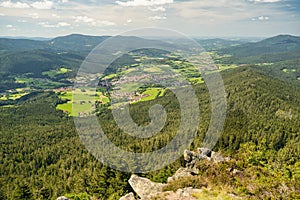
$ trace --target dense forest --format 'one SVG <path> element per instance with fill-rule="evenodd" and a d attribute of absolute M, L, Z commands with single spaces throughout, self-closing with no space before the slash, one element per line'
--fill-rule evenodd
<path fill-rule="evenodd" d="M 248 66 L 222 72 L 227 94 L 227 116 L 224 129 L 215 150 L 231 156 L 233 160 L 227 163 L 216 165 L 204 162 L 199 167 L 202 171 L 200 176 L 193 179 L 182 180 L 168 187 L 174 189 L 184 186 L 201 186 L 204 182 L 220 191 L 225 188 L 235 194 L 247 198 L 265 199 L 269 198 L 278 199 L 299 199 L 300 187 L 300 128 L 300 89 L 296 84 L 267 76 L 260 70 L 255 67 Z M 61 111 L 56 110 L 56 105 L 62 101 L 52 92 L 37 92 L 13 102 L 13 105 L 0 107 L 0 141 L 1 147 L 0 158 L 0 199 L 55 199 L 59 196 L 64 195 L 74 199 L 87 199 L 91 197 L 95 199 L 117 199 L 132 190 L 127 181 L 131 174 L 120 172 L 105 166 L 86 151 L 75 130 L 73 119 Z M 98 117 L 106 135 L 117 145 L 128 151 L 139 152 L 150 152 L 160 148 L 173 138 L 178 126 L 179 108 L 178 102 L 171 91 L 167 91 L 165 96 L 149 102 L 142 102 L 131 105 L 130 109 L 132 117 L 137 124 L 144 124 L 149 122 L 148 110 L 150 106 L 158 103 L 164 106 L 168 114 L 167 126 L 152 139 L 134 139 L 123 133 L 115 123 L 109 109 L 101 106 Z M 194 149 L 201 146 L 204 136 L 209 124 L 210 110 L 209 94 L 205 84 L 194 85 L 198 97 L 202 118 L 197 135 L 190 149 Z M 155 181 L 165 182 L 183 163 L 182 157 L 179 160 L 162 170 L 140 175 L 150 178 Z M 229 166 L 237 168 L 243 172 L 242 176 L 230 177 L 225 169 Z"/>

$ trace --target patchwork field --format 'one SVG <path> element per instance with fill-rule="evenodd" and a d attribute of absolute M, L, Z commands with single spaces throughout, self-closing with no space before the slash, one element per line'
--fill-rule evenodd
<path fill-rule="evenodd" d="M 95 109 L 95 101 L 99 101 L 100 103 L 105 104 L 109 102 L 109 99 L 100 92 L 96 92 L 96 95 L 94 95 L 93 91 L 87 90 L 82 90 L 76 89 L 74 92 L 77 100 L 73 100 L 73 91 L 59 92 L 57 92 L 59 98 L 63 100 L 68 100 L 68 102 L 66 103 L 57 105 L 57 109 L 61 110 L 68 113 L 71 116 L 90 115 Z"/>

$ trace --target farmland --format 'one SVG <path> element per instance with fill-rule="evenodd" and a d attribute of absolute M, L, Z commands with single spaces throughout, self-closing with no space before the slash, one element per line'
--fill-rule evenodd
<path fill-rule="evenodd" d="M 67 113 L 71 116 L 75 116 L 86 115 L 92 114 L 95 109 L 95 102 L 98 101 L 103 104 L 109 103 L 109 99 L 106 97 L 100 92 L 95 92 L 88 90 L 82 90 L 76 89 L 72 92 L 73 91 L 69 91 L 61 92 L 62 91 L 57 92 L 58 97 L 63 100 L 67 100 L 67 102 L 62 104 L 57 105 L 57 109 L 61 110 Z M 73 94 L 75 94 L 76 98 L 76 100 L 73 99 Z"/>

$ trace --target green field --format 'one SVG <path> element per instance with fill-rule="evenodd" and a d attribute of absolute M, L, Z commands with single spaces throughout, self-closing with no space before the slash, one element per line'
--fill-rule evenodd
<path fill-rule="evenodd" d="M 147 95 L 138 101 L 137 102 L 147 101 L 154 100 L 158 97 L 164 96 L 165 92 L 165 89 L 159 88 L 148 88 L 147 90 L 142 93 L 142 95 Z"/>
<path fill-rule="evenodd" d="M 58 97 L 62 99 L 63 100 L 68 100 L 68 102 L 66 103 L 57 105 L 57 109 L 64 111 L 69 113 L 70 116 L 79 116 L 79 113 L 85 113 L 88 115 L 92 113 L 95 110 L 94 105 L 95 100 L 98 100 L 102 102 L 102 104 L 105 104 L 109 102 L 109 99 L 100 92 L 96 92 L 96 96 L 95 96 L 93 91 L 87 90 L 82 91 L 78 89 L 74 91 L 76 99 L 77 100 L 73 100 L 73 91 L 62 92 L 58 92 Z M 74 108 L 73 106 L 74 103 Z"/>
<path fill-rule="evenodd" d="M 46 75 L 51 78 L 53 78 L 57 75 L 62 74 L 64 74 L 70 71 L 72 71 L 72 70 L 65 68 L 61 67 L 63 68 L 61 68 L 54 70 L 47 71 L 42 73 L 42 75 Z"/>
<path fill-rule="evenodd" d="M 4 95 L 0 97 L 0 100 L 4 101 L 7 100 L 15 100 L 19 99 L 24 96 L 30 93 L 26 92 L 23 92 L 21 91 L 17 93 L 7 94 L 9 95 Z"/>
<path fill-rule="evenodd" d="M 292 73 L 296 72 L 296 69 L 290 69 L 284 68 L 282 71 L 285 73 Z"/>

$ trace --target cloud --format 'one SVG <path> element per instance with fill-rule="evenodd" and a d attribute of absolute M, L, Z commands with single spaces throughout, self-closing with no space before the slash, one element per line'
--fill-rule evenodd
<path fill-rule="evenodd" d="M 164 20 L 168 18 L 165 16 L 152 16 L 147 19 L 152 20 Z"/>
<path fill-rule="evenodd" d="M 5 28 L 13 28 L 14 26 L 10 24 L 5 26 L 7 27 Z"/>
<path fill-rule="evenodd" d="M 258 16 L 260 17 L 255 17 L 250 20 L 254 21 L 258 20 L 261 21 L 266 21 L 270 19 L 268 16 Z"/>
<path fill-rule="evenodd" d="M 8 8 L 30 8 L 30 7 L 27 3 L 17 2 L 13 2 L 10 0 L 2 2 L 0 4 L 1 7 Z"/>
<path fill-rule="evenodd" d="M 174 2 L 173 0 L 131 0 L 129 1 L 125 1 L 127 2 L 121 1 L 116 1 L 117 4 L 123 6 L 128 6 L 126 7 L 133 6 L 156 6 L 161 5 L 170 4 Z"/>
<path fill-rule="evenodd" d="M 0 16 L 5 16 L 5 14 L 4 13 L 0 13 Z"/>
<path fill-rule="evenodd" d="M 50 24 L 47 22 L 40 22 L 37 24 L 45 28 L 54 28 L 67 27 L 72 25 L 66 22 L 60 22 L 56 24 Z"/>
<path fill-rule="evenodd" d="M 95 21 L 95 19 L 87 17 L 88 16 L 76 16 L 72 18 L 75 19 L 75 23 L 76 22 L 80 23 L 78 22 L 89 23 L 94 23 Z"/>
<path fill-rule="evenodd" d="M 24 23 L 28 22 L 27 21 L 27 20 L 20 19 L 18 20 L 17 21 L 17 22 Z"/>
<path fill-rule="evenodd" d="M 154 8 L 149 7 L 149 11 L 150 10 L 154 12 L 159 12 L 157 11 L 165 12 L 166 10 L 164 7 L 160 6 L 158 7 L 152 7 Z"/>
<path fill-rule="evenodd" d="M 56 14 L 52 14 L 52 17 L 54 17 L 58 19 L 60 18 L 60 16 Z"/>
<path fill-rule="evenodd" d="M 54 3 L 55 2 L 46 0 L 44 1 L 38 1 L 31 4 L 29 5 L 32 7 L 36 9 L 46 10 L 48 9 L 52 9 L 54 5 Z"/>
<path fill-rule="evenodd" d="M 85 23 L 89 25 L 90 26 L 111 26 L 115 25 L 115 23 L 110 21 L 104 20 L 96 20 L 96 19 L 85 16 L 76 16 L 72 18 L 76 21 L 74 22 L 81 23 Z"/>
<path fill-rule="evenodd" d="M 38 13 L 30 13 L 29 16 L 31 16 L 32 19 L 38 19 L 39 17 Z"/>
<path fill-rule="evenodd" d="M 26 2 L 18 1 L 14 1 L 14 2 L 10 0 L 7 0 L 0 3 L 0 7 L 8 8 L 12 8 L 25 9 L 31 8 L 43 10 L 46 10 L 54 8 L 54 5 L 57 4 L 62 3 L 66 3 L 70 1 L 68 0 L 58 0 L 54 1 L 46 0 L 35 1 L 30 3 L 31 2 L 25 1 Z"/>
<path fill-rule="evenodd" d="M 260 3 L 274 3 L 284 1 L 282 0 L 248 0 L 249 2 Z"/>

